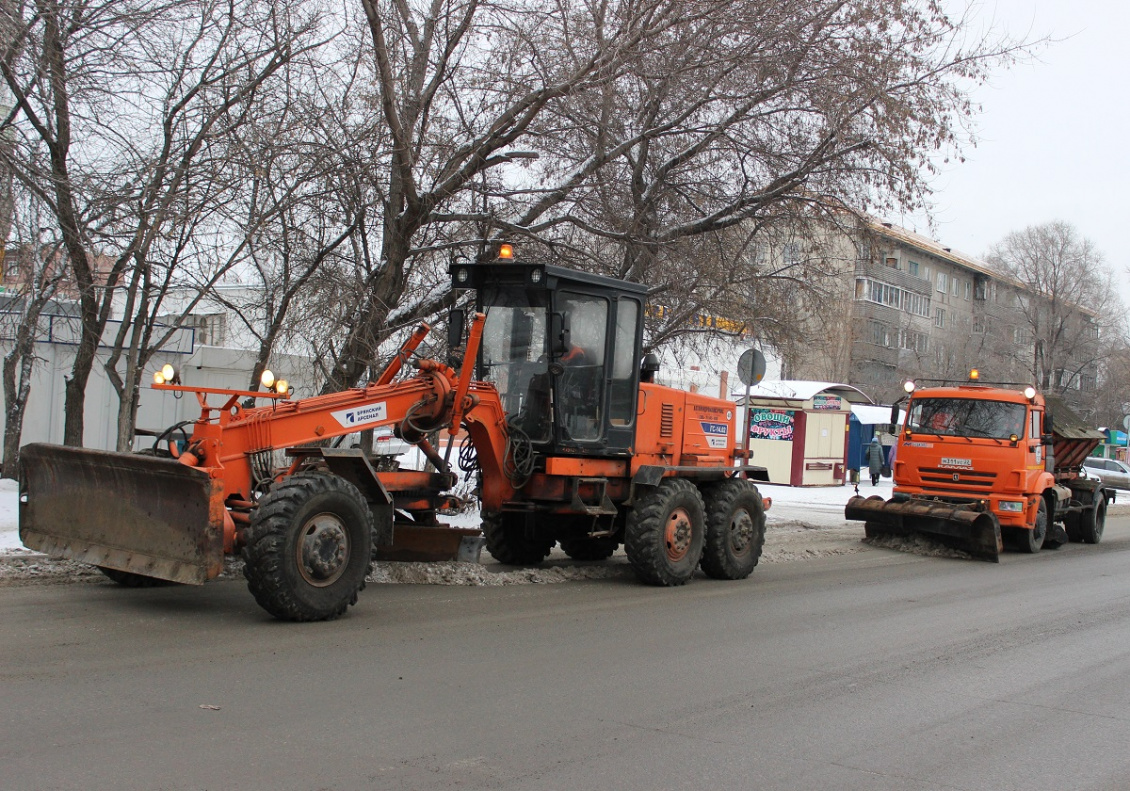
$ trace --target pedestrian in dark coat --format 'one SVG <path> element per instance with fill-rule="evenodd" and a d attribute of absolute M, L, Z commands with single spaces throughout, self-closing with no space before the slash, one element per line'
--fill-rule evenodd
<path fill-rule="evenodd" d="M 873 486 L 878 484 L 885 459 L 883 449 L 879 442 L 878 437 L 873 437 L 866 451 L 866 458 Z"/>

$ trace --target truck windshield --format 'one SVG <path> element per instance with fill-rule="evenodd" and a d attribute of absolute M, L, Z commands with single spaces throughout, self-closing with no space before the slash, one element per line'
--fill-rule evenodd
<path fill-rule="evenodd" d="M 548 441 L 551 424 L 550 387 L 546 349 L 546 306 L 534 304 L 540 295 L 516 289 L 486 289 L 483 296 L 487 317 L 483 332 L 480 363 L 480 377 L 493 383 L 498 390 L 510 424 L 524 432 L 535 442 Z"/>
<path fill-rule="evenodd" d="M 1013 435 L 1023 437 L 1025 406 L 1021 404 L 975 399 L 947 398 L 920 398 L 913 401 L 910 406 L 906 426 L 910 431 L 949 436 L 1007 439 Z"/>

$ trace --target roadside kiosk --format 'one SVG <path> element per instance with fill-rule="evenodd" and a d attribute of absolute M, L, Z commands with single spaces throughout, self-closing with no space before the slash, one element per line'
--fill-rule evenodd
<path fill-rule="evenodd" d="M 750 390 L 748 416 L 749 440 L 753 463 L 768 468 L 770 482 L 795 486 L 835 486 L 844 484 L 847 466 L 848 432 L 852 404 L 873 404 L 872 400 L 858 388 L 845 384 L 792 380 L 762 381 Z"/>

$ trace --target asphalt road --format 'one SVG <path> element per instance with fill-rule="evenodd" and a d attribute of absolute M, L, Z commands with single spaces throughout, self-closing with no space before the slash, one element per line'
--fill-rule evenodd
<path fill-rule="evenodd" d="M 0 588 L 0 788 L 23 789 L 631 789 L 1023 790 L 1130 789 L 1130 518 L 1117 518 L 1098 547 L 1075 545 L 1031 557 L 1009 553 L 1000 564 L 909 556 L 884 550 L 760 568 L 743 584 L 697 579 L 683 589 L 661 590 L 619 580 L 489 588 L 372 585 L 344 619 L 303 626 L 270 621 L 238 582 L 142 591 L 92 584 Z"/>

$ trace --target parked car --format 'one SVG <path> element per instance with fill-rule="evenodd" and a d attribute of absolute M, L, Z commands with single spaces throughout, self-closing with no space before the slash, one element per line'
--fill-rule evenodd
<path fill-rule="evenodd" d="M 1124 462 L 1118 460 L 1089 457 L 1085 459 L 1083 468 L 1089 477 L 1095 477 L 1101 480 L 1105 485 L 1130 491 L 1130 467 Z"/>

